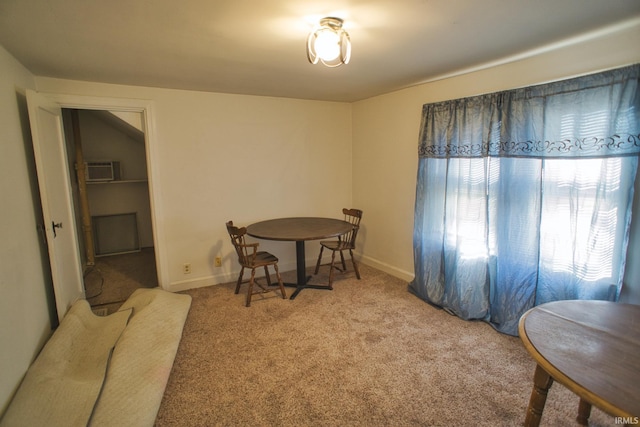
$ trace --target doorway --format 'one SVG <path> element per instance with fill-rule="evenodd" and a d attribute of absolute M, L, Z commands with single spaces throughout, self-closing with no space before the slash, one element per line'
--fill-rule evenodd
<path fill-rule="evenodd" d="M 71 187 L 71 178 L 77 174 L 68 161 L 69 146 L 64 138 L 62 108 L 78 110 L 102 110 L 125 113 L 140 113 L 144 134 L 152 231 L 158 283 L 162 289 L 168 289 L 170 285 L 163 280 L 168 277 L 163 228 L 157 224 L 163 221 L 158 185 L 160 178 L 158 147 L 155 126 L 153 102 L 148 100 L 35 92 L 27 89 L 27 101 L 37 174 L 44 220 L 43 229 L 45 233 L 51 270 L 57 318 L 61 320 L 71 305 L 77 300 L 86 296 L 83 280 L 83 263 L 80 254 L 93 246 L 81 247 L 86 239 L 79 237 L 79 230 L 85 233 L 86 224 L 76 220 L 78 217 Z"/>
<path fill-rule="evenodd" d="M 136 289 L 157 287 L 158 283 L 146 157 L 147 151 L 142 113 L 95 110 L 63 109 L 62 114 L 65 131 L 68 165 L 75 165 L 75 173 L 71 178 L 79 248 L 83 266 L 83 279 L 86 299 L 96 314 L 105 315 L 113 313 Z"/>

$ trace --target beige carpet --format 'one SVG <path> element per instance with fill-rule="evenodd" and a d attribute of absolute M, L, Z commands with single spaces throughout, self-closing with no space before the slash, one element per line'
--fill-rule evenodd
<path fill-rule="evenodd" d="M 244 307 L 244 284 L 240 295 L 234 295 L 234 283 L 186 291 L 193 299 L 175 362 L 156 422 L 157 426 L 521 426 L 531 391 L 535 365 L 518 338 L 500 334 L 485 323 L 463 321 L 427 304 L 407 291 L 407 283 L 362 264 L 362 280 L 356 280 L 352 272 L 338 275 L 333 291 L 307 289 L 301 292 L 295 300 L 283 300 L 274 293 L 254 297 L 251 308 Z M 542 420 L 542 426 L 575 426 L 578 398 L 558 383 L 551 388 Z M 593 426 L 615 425 L 614 418 L 593 408 L 591 422 Z M 313 278 L 317 282 L 327 281 L 325 274 Z M 294 280 L 293 271 L 284 275 L 290 281 Z"/>

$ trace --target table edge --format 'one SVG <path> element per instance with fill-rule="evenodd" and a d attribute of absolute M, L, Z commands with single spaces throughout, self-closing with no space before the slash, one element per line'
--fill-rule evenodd
<path fill-rule="evenodd" d="M 535 346 L 530 340 L 525 331 L 525 324 L 527 316 L 533 311 L 544 305 L 545 304 L 531 308 L 521 316 L 518 325 L 519 336 L 525 348 L 532 357 L 536 363 L 556 381 L 560 383 L 584 400 L 604 411 L 615 416 L 632 417 L 638 414 L 631 414 L 611 403 L 603 399 L 594 393 L 578 384 L 556 368 L 553 364 L 538 352 Z M 549 312 L 555 315 L 555 313 Z"/>
<path fill-rule="evenodd" d="M 340 218 L 324 217 L 303 217 L 299 216 L 297 217 L 286 217 L 269 219 L 260 221 L 250 224 L 246 226 L 247 232 L 248 235 L 259 239 L 274 241 L 293 241 L 298 242 L 316 240 L 335 237 L 342 235 L 348 232 L 348 231 L 336 233 L 333 233 L 315 237 L 311 237 L 303 239 L 280 238 L 276 237 L 265 237 L 262 235 L 255 234 L 250 231 L 251 227 L 265 222 L 281 220 L 302 219 L 320 219 L 331 220 L 340 222 L 353 226 L 349 222 L 345 220 Z"/>

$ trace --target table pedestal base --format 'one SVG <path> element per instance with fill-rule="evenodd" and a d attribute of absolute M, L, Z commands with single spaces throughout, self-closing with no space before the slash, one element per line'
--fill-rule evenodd
<path fill-rule="evenodd" d="M 288 287 L 295 287 L 296 289 L 288 299 L 292 300 L 304 289 L 319 289 L 332 290 L 328 285 L 310 285 L 308 282 L 312 276 L 306 276 L 305 241 L 296 241 L 297 276 L 297 283 L 285 283 L 284 285 Z"/>
<path fill-rule="evenodd" d="M 295 287 L 296 289 L 293 293 L 289 298 L 291 300 L 295 299 L 295 298 L 298 294 L 300 292 L 304 289 L 317 289 L 332 290 L 326 285 L 316 285 L 305 283 L 305 284 L 301 286 L 296 284 L 290 283 L 284 283 L 285 286 L 290 287 Z M 307 276 L 306 278 L 307 282 L 312 276 Z"/>

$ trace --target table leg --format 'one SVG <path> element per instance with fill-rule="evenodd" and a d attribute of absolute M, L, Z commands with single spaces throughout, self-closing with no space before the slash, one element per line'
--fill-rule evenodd
<path fill-rule="evenodd" d="M 524 424 L 525 427 L 535 427 L 539 426 L 546 401 L 548 391 L 553 383 L 553 378 L 543 369 L 537 364 L 534 376 L 534 384 L 529 403 Z"/>
<path fill-rule="evenodd" d="M 588 425 L 588 420 L 590 416 L 591 410 L 591 404 L 586 401 L 582 399 L 580 399 L 578 411 L 578 415 L 576 419 L 579 424 L 584 425 Z"/>

